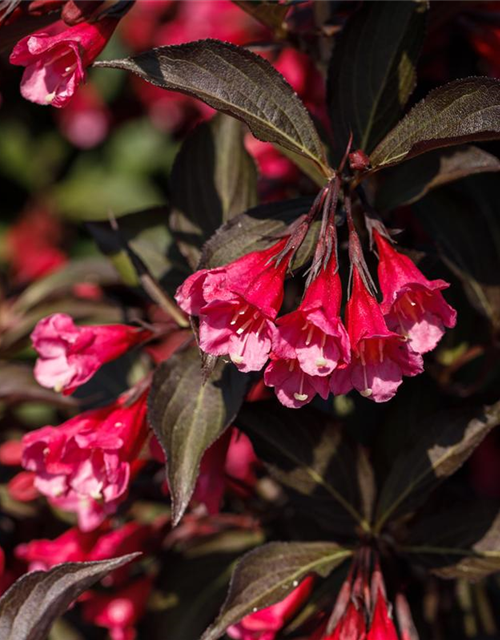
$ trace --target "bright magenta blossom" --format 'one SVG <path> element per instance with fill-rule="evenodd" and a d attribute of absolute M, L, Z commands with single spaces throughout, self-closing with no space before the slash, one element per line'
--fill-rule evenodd
<path fill-rule="evenodd" d="M 403 375 L 413 376 L 423 371 L 422 357 L 411 349 L 403 337 L 388 329 L 379 304 L 368 290 L 356 266 L 353 269 L 353 282 L 352 293 L 346 308 L 347 325 L 352 351 L 352 360 L 346 369 L 334 371 L 331 378 L 331 389 L 334 394 L 344 394 L 354 388 L 364 396 L 378 402 L 385 402 L 393 397 L 402 381 Z"/>
<path fill-rule="evenodd" d="M 72 97 L 80 83 L 85 80 L 85 70 L 105 47 L 117 24 L 115 19 L 107 18 L 93 23 L 83 22 L 68 28 L 63 21 L 59 21 L 21 39 L 15 46 L 9 58 L 12 64 L 26 67 L 21 83 L 21 93 L 26 99 L 39 104 L 64 107 Z"/>
<path fill-rule="evenodd" d="M 186 313 L 199 316 L 200 321 L 199 334 L 200 347 L 205 352 L 217 356 L 228 355 L 240 370 L 245 372 L 260 370 L 268 359 L 275 319 L 281 306 L 283 298 L 283 284 L 291 253 L 287 254 L 277 265 L 275 260 L 285 247 L 289 238 L 283 238 L 268 249 L 247 254 L 241 258 L 220 268 L 200 270 L 189 277 L 177 291 L 176 298 L 179 305 Z"/>
<path fill-rule="evenodd" d="M 40 356 L 35 366 L 34 375 L 40 385 L 68 394 L 89 380 L 102 365 L 119 357 L 135 345 L 151 336 L 151 332 L 124 325 L 110 325 L 77 327 L 70 316 L 58 313 L 47 317 L 38 322 L 31 336 L 33 346 Z"/>
<path fill-rule="evenodd" d="M 88 532 L 84 532 L 75 527 L 70 528 L 61 535 L 53 540 L 43 539 L 36 539 L 24 544 L 18 545 L 15 550 L 15 556 L 29 563 L 29 570 L 47 570 L 54 566 L 63 562 L 77 562 L 103 560 L 143 550 L 147 540 L 151 538 L 152 532 L 151 527 L 134 522 L 130 522 L 117 530 L 107 530 L 106 526 Z M 124 567 L 128 573 L 129 567 Z M 122 571 L 121 567 L 118 572 Z"/>
<path fill-rule="evenodd" d="M 307 577 L 285 598 L 279 602 L 254 613 L 247 615 L 237 624 L 229 627 L 226 632 L 229 637 L 235 640 L 274 640 L 279 632 L 285 625 L 289 619 L 291 619 L 309 597 L 311 593 L 313 585 L 313 577 Z"/>
<path fill-rule="evenodd" d="M 435 348 L 444 333 L 446 327 L 454 327 L 456 323 L 456 312 L 444 299 L 441 291 L 450 285 L 442 280 L 428 280 L 408 257 L 401 254 L 395 250 L 392 244 L 375 231 L 374 235 L 380 258 L 378 269 L 378 275 L 383 298 L 381 306 L 389 328 L 409 338 L 412 349 L 418 353 L 425 353 Z"/>
<path fill-rule="evenodd" d="M 306 373 L 301 368 L 298 359 L 287 359 L 279 358 L 271 353 L 271 361 L 265 371 L 264 376 L 265 384 L 270 387 L 274 387 L 277 398 L 283 405 L 292 408 L 299 408 L 308 403 L 318 394 L 324 399 L 328 397 L 330 390 L 329 378 L 322 376 L 312 376 Z"/>
<path fill-rule="evenodd" d="M 79 526 L 84 531 L 89 531 L 100 525 L 107 515 L 113 513 L 126 495 L 134 461 L 137 457 L 148 435 L 146 420 L 146 392 L 140 398 L 128 406 L 126 396 L 122 396 L 113 404 L 102 408 L 88 411 L 69 420 L 58 427 L 47 426 L 24 435 L 22 464 L 26 469 L 35 473 L 35 487 L 59 508 L 77 513 Z"/>
<path fill-rule="evenodd" d="M 144 614 L 152 587 L 152 578 L 147 576 L 137 580 L 115 593 L 107 593 L 93 592 L 83 604 L 83 616 L 88 622 L 108 629 L 111 640 L 134 640 L 136 636 L 135 625 Z"/>
<path fill-rule="evenodd" d="M 335 269 L 335 264 L 333 260 L 323 268 L 307 289 L 303 299 L 297 310 L 278 319 L 276 336 L 273 342 L 273 353 L 280 358 L 291 360 L 297 359 L 302 371 L 311 376 L 327 376 L 338 366 L 347 364 L 350 360 L 350 349 L 349 338 L 340 318 L 340 311 L 342 291 L 339 274 Z"/>
<path fill-rule="evenodd" d="M 332 634 L 324 638 L 324 640 L 366 640 L 367 637 L 366 632 L 365 614 L 363 608 L 351 601 L 348 606 L 338 625 L 336 627 Z"/>
<path fill-rule="evenodd" d="M 397 632 L 393 621 L 389 614 L 386 598 L 382 590 L 378 589 L 376 597 L 374 612 L 370 630 L 367 637 L 367 640 L 399 640 Z"/>

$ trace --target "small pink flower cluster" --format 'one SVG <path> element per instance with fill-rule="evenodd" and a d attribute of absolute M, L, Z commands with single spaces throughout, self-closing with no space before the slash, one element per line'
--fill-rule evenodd
<path fill-rule="evenodd" d="M 22 441 L 22 465 L 29 474 L 30 486 L 47 497 L 54 506 L 77 514 L 81 531 L 90 531 L 99 526 L 126 497 L 130 480 L 139 469 L 141 462 L 138 458 L 149 434 L 146 418 L 148 388 L 127 391 L 110 405 L 84 412 L 56 427 L 46 426 L 25 435 Z M 76 327 L 69 315 L 55 314 L 39 321 L 32 335 L 33 344 L 40 356 L 35 367 L 35 377 L 41 385 L 69 394 L 90 379 L 103 364 L 115 359 L 152 336 L 151 331 L 123 325 Z"/>
<path fill-rule="evenodd" d="M 183 311 L 199 318 L 199 345 L 204 352 L 217 356 L 228 356 L 242 372 L 258 371 L 271 359 L 264 373 L 264 382 L 274 389 L 279 400 L 287 407 L 298 408 L 311 401 L 317 393 L 326 400 L 330 392 L 343 395 L 353 389 L 376 402 L 384 402 L 393 397 L 404 376 L 413 376 L 423 371 L 422 354 L 434 349 L 447 327 L 455 326 L 456 313 L 444 300 L 441 290 L 450 285 L 442 280 L 429 281 L 409 258 L 396 251 L 389 238 L 374 230 L 373 235 L 379 254 L 378 276 L 383 299 L 380 304 L 372 293 L 363 264 L 357 257 L 352 258 L 352 291 L 346 307 L 346 328 L 340 318 L 342 291 L 335 251 L 332 251 L 308 286 L 298 309 L 278 318 L 283 299 L 284 280 L 296 246 L 289 238 L 283 238 L 267 249 L 250 253 L 222 267 L 197 271 L 185 281 L 177 291 L 176 300 Z M 355 230 L 350 227 L 350 246 L 354 255 L 360 243 Z"/>

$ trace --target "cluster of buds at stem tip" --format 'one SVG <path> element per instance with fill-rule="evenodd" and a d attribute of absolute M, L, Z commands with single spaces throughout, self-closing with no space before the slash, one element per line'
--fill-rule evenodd
<path fill-rule="evenodd" d="M 286 407 L 297 408 L 311 401 L 317 393 L 326 400 L 330 393 L 344 394 L 355 388 L 363 397 L 383 403 L 393 397 L 404 376 L 413 376 L 423 371 L 422 354 L 434 348 L 447 327 L 454 327 L 456 313 L 445 301 L 440 291 L 449 285 L 441 280 L 428 281 L 409 258 L 396 251 L 382 222 L 367 226 L 379 256 L 378 278 L 383 298 L 381 304 L 377 299 L 377 289 L 365 261 L 360 240 L 353 221 L 350 192 L 342 192 L 340 178 L 335 175 L 317 197 L 308 215 L 290 227 L 287 234 L 265 250 L 252 252 L 222 267 L 197 271 L 180 286 L 175 298 L 184 312 L 199 317 L 199 345 L 204 352 L 217 356 L 228 356 L 242 372 L 259 371 L 270 360 L 264 372 L 265 384 L 274 388 L 278 398 Z M 304 295 L 296 310 L 279 317 L 283 296 L 284 281 L 294 255 L 309 232 L 312 221 L 320 212 L 322 217 L 321 231 L 306 283 Z M 342 195 L 349 236 L 350 293 L 345 312 L 345 327 L 341 317 L 342 291 L 337 255 L 336 210 Z"/>
<path fill-rule="evenodd" d="M 399 592 L 396 597 L 396 604 L 399 634 L 392 614 L 392 606 L 388 601 L 384 582 L 378 558 L 373 559 L 371 551 L 366 548 L 361 548 L 356 555 L 347 578 L 340 591 L 334 608 L 324 633 L 321 637 L 322 640 L 390 640 L 418 640 L 407 602 L 405 596 Z"/>

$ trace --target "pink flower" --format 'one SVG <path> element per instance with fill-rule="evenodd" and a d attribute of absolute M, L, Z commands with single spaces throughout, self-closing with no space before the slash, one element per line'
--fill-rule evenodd
<path fill-rule="evenodd" d="M 247 615 L 237 624 L 229 627 L 226 632 L 229 637 L 235 640 L 274 640 L 278 633 L 302 606 L 309 597 L 311 593 L 313 585 L 313 577 L 307 577 L 285 598 L 281 601 L 252 614 Z"/>
<path fill-rule="evenodd" d="M 358 267 L 354 265 L 352 293 L 346 308 L 347 327 L 352 349 L 352 360 L 346 369 L 334 371 L 331 378 L 331 389 L 334 394 L 344 394 L 354 388 L 364 396 L 378 402 L 384 402 L 393 397 L 402 381 L 403 375 L 414 376 L 423 370 L 422 357 L 411 350 L 404 338 L 388 329 L 379 304 L 368 290 L 359 272 Z"/>
<path fill-rule="evenodd" d="M 200 348 L 207 353 L 219 356 L 228 355 L 240 370 L 245 372 L 261 370 L 267 359 L 271 348 L 271 340 L 274 323 L 283 299 L 283 283 L 291 255 L 290 251 L 277 265 L 275 260 L 285 247 L 289 238 L 283 238 L 271 247 L 262 251 L 252 252 L 223 267 L 208 270 L 203 269 L 190 276 L 177 291 L 176 298 L 179 305 L 186 313 L 200 316 Z"/>
<path fill-rule="evenodd" d="M 273 351 L 276 356 L 289 360 L 297 359 L 302 371 L 311 376 L 329 376 L 338 365 L 345 366 L 350 360 L 350 345 L 348 336 L 340 318 L 341 295 L 342 295 L 340 278 L 335 269 L 335 261 L 331 260 L 307 288 L 303 300 L 297 310 L 282 317 L 277 320 L 277 329 L 273 343 Z"/>
<path fill-rule="evenodd" d="M 34 375 L 40 385 L 70 394 L 78 387 L 88 381 L 103 364 L 117 358 L 131 348 L 152 335 L 149 331 L 123 325 L 110 325 L 77 327 L 70 316 L 58 313 L 47 317 L 38 322 L 31 336 L 34 347 L 40 356 L 35 366 Z"/>
<path fill-rule="evenodd" d="M 144 614 L 152 587 L 152 581 L 150 577 L 144 577 L 139 579 L 117 592 L 112 594 L 92 593 L 88 599 L 83 603 L 83 616 L 85 620 L 91 623 L 108 629 L 111 640 L 133 640 L 137 637 L 134 626 Z"/>
<path fill-rule="evenodd" d="M 357 606 L 352 600 L 348 605 L 346 610 L 339 623 L 334 630 L 332 634 L 326 637 L 325 640 L 367 640 L 366 629 L 365 615 L 362 608 Z"/>
<path fill-rule="evenodd" d="M 78 528 L 74 527 L 69 529 L 60 536 L 52 540 L 45 539 L 33 540 L 27 543 L 18 545 L 15 550 L 16 557 L 23 560 L 28 563 L 29 571 L 40 570 L 47 570 L 56 565 L 65 562 L 73 562 L 88 561 L 91 549 L 95 544 L 101 532 L 97 530 L 92 532 L 82 532 Z"/>
<path fill-rule="evenodd" d="M 43 105 L 51 104 L 56 107 L 64 107 L 76 91 L 77 86 L 85 80 L 85 70 L 101 52 L 110 38 L 117 24 L 116 19 L 106 18 L 93 23 L 83 22 L 68 28 L 63 22 L 59 21 L 21 39 L 15 46 L 9 58 L 12 64 L 26 67 L 21 83 L 21 93 L 25 99 Z"/>
<path fill-rule="evenodd" d="M 23 437 L 23 466 L 36 474 L 35 487 L 57 507 L 77 513 L 80 528 L 86 532 L 99 526 L 108 514 L 114 513 L 119 503 L 125 498 L 131 474 L 131 468 L 148 435 L 146 420 L 146 392 L 139 398 L 127 407 L 127 396 L 123 395 L 114 404 L 98 409 L 88 411 L 69 420 L 58 427 L 47 426 L 29 433 Z"/>
<path fill-rule="evenodd" d="M 110 114 L 104 101 L 93 84 L 89 83 L 79 88 L 65 110 L 60 110 L 58 120 L 61 132 L 73 145 L 81 149 L 89 149 L 101 144 L 108 134 L 110 122 Z"/>
<path fill-rule="evenodd" d="M 34 500 L 39 497 L 40 493 L 34 484 L 35 476 L 32 472 L 26 471 L 22 471 L 17 474 L 8 482 L 7 487 L 10 496 L 15 500 L 22 502 L 29 502 Z"/>
<path fill-rule="evenodd" d="M 381 306 L 389 327 L 408 338 L 412 349 L 418 353 L 425 353 L 435 348 L 444 333 L 446 327 L 454 327 L 456 323 L 456 312 L 444 299 L 441 291 L 450 285 L 442 280 L 428 280 L 408 257 L 401 254 L 394 249 L 390 243 L 375 230 L 374 235 L 380 258 L 378 269 L 378 275 L 383 298 Z"/>
<path fill-rule="evenodd" d="M 376 599 L 370 630 L 367 637 L 367 640 L 398 640 L 398 635 L 392 619 L 389 615 L 386 599 L 381 589 L 378 589 Z"/>
<path fill-rule="evenodd" d="M 25 284 L 61 269 L 68 259 L 64 252 L 59 247 L 63 234 L 62 224 L 43 207 L 35 207 L 28 210 L 10 227 L 5 236 L 5 245 L 6 255 L 9 262 L 13 279 L 18 284 Z"/>
<path fill-rule="evenodd" d="M 322 376 L 312 376 L 304 372 L 301 368 L 298 359 L 285 359 L 277 357 L 272 353 L 270 362 L 264 373 L 264 380 L 266 385 L 275 388 L 275 392 L 278 399 L 284 406 L 291 408 L 299 408 L 308 403 L 318 394 L 324 399 L 327 399 L 330 391 L 330 382 L 328 377 Z"/>
<path fill-rule="evenodd" d="M 81 562 L 102 560 L 119 556 L 145 549 L 147 543 L 151 541 L 152 530 L 150 526 L 134 522 L 130 522 L 116 530 L 108 530 L 106 526 L 87 532 L 82 531 L 76 527 L 71 528 L 58 537 L 52 540 L 44 539 L 33 540 L 27 543 L 18 545 L 15 550 L 15 555 L 29 564 L 29 570 L 47 570 L 59 563 L 76 561 Z M 116 583 L 116 576 L 127 577 L 129 573 L 129 566 L 118 569 L 105 579 L 106 583 L 110 582 L 109 577 L 115 578 L 112 583 Z"/>

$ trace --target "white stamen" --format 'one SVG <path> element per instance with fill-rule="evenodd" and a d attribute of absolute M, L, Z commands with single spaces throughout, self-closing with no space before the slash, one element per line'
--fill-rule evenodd
<path fill-rule="evenodd" d="M 245 322 L 241 327 L 237 329 L 236 333 L 239 335 L 241 335 L 253 322 L 254 321 L 253 318 L 251 318 Z"/>
<path fill-rule="evenodd" d="M 294 398 L 298 401 L 304 401 L 308 399 L 308 394 L 303 394 L 304 375 L 305 374 L 301 373 L 300 378 L 300 382 L 299 393 L 294 393 Z"/>
<path fill-rule="evenodd" d="M 315 326 L 311 324 L 306 338 L 306 346 L 310 346 L 309 345 L 311 341 Z"/>
<path fill-rule="evenodd" d="M 244 359 L 242 355 L 234 354 L 229 354 L 231 359 L 235 364 L 239 364 L 243 363 Z"/>
<path fill-rule="evenodd" d="M 382 340 L 379 340 L 378 342 L 379 358 L 379 362 L 382 363 L 384 358 L 384 355 L 383 344 Z"/>
<path fill-rule="evenodd" d="M 294 393 L 294 398 L 298 401 L 304 401 L 308 399 L 308 395 L 306 394 L 304 394 Z"/>

